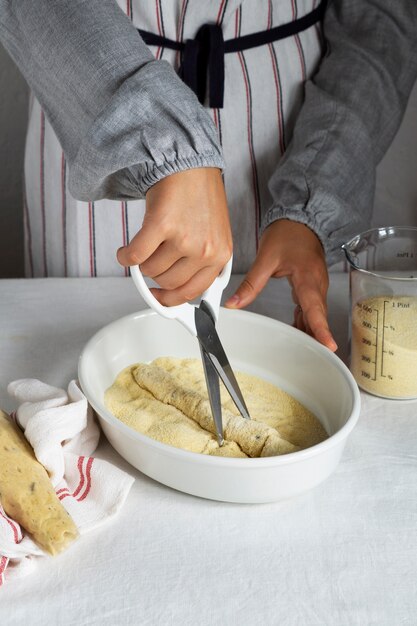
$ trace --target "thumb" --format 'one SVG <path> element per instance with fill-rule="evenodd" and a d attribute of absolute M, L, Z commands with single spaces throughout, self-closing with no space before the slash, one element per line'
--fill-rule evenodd
<path fill-rule="evenodd" d="M 257 257 L 257 258 L 242 282 L 234 294 L 225 302 L 225 306 L 229 308 L 241 308 L 251 303 L 259 294 L 265 286 L 273 272 L 272 268 L 266 264 L 262 257 Z"/>

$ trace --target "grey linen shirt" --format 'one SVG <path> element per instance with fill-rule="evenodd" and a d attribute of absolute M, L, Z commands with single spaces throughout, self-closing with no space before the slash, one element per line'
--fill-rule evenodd
<path fill-rule="evenodd" d="M 0 0 L 0 38 L 38 98 L 66 154 L 69 167 L 69 188 L 73 196 L 82 200 L 143 198 L 150 186 L 170 174 L 194 167 L 225 167 L 216 131 L 208 114 L 166 61 L 156 61 L 133 26 L 113 0 Z M 368 226 L 372 209 L 376 165 L 389 145 L 398 127 L 417 72 L 417 2 L 413 0 L 334 0 L 329 2 L 324 22 L 327 51 L 316 75 L 306 83 L 304 103 L 295 125 L 292 141 L 270 181 L 273 204 L 264 217 L 263 228 L 278 219 L 287 218 L 307 224 L 320 237 L 330 262 L 335 261 L 341 243 Z"/>

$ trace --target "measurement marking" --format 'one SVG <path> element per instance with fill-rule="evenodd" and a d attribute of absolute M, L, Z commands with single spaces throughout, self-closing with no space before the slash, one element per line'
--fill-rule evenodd
<path fill-rule="evenodd" d="M 384 359 L 384 355 L 385 349 L 384 351 L 385 331 L 386 326 L 385 324 L 386 308 L 386 304 L 390 303 L 384 299 L 383 314 L 383 318 L 382 339 L 382 346 L 381 367 L 381 376 L 384 377 L 386 376 L 383 373 Z"/>

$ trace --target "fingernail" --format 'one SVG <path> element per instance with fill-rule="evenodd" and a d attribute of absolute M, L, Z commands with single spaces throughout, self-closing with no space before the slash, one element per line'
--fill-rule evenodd
<path fill-rule="evenodd" d="M 332 336 L 326 333 L 327 334 L 323 334 L 322 340 L 325 345 L 332 351 L 336 351 L 338 347 L 337 344 L 332 337 Z"/>
<path fill-rule="evenodd" d="M 233 307 L 238 305 L 240 301 L 239 295 L 235 294 L 227 300 L 225 304 L 226 307 Z"/>

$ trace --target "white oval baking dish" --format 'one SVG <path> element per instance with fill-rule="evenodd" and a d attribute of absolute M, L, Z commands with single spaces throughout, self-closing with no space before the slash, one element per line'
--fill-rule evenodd
<path fill-rule="evenodd" d="M 121 456 L 146 475 L 172 488 L 201 497 L 223 501 L 243 503 L 261 503 L 290 498 L 316 486 L 331 474 L 339 462 L 348 436 L 358 420 L 360 409 L 360 397 L 358 388 L 350 372 L 340 359 L 309 336 L 283 323 L 250 312 L 221 309 L 218 325 L 218 331 L 233 368 L 259 376 L 277 385 L 294 396 L 318 416 L 329 435 L 327 440 L 308 449 L 282 456 L 256 459 L 238 459 L 209 456 L 181 450 L 156 441 L 129 428 L 110 413 L 104 405 L 104 393 L 122 369 L 135 362 L 148 362 L 159 356 L 191 357 L 200 358 L 198 343 L 179 323 L 161 317 L 150 309 L 124 317 L 101 329 L 86 345 L 79 359 L 79 379 L 83 391 L 96 412 L 102 428 L 108 440 Z"/>

